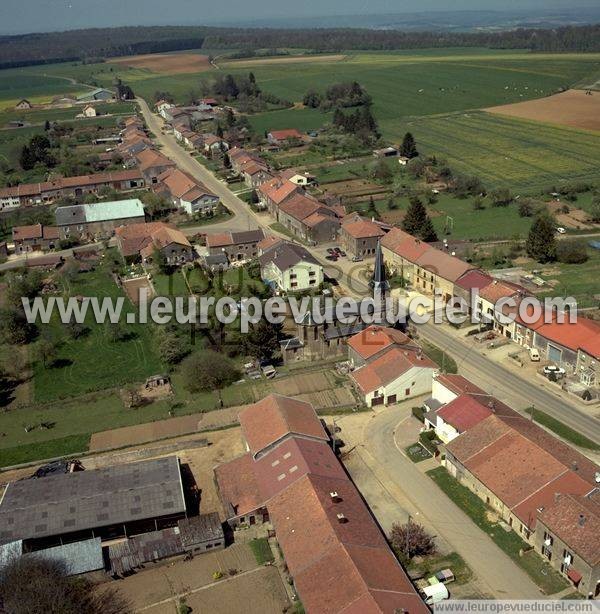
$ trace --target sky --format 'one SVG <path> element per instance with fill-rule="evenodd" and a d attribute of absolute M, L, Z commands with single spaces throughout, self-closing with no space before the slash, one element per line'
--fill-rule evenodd
<path fill-rule="evenodd" d="M 445 10 L 551 10 L 578 7 L 598 7 L 598 0 L 249 0 L 123 0 L 0 0 L 0 34 L 66 30 L 85 27 L 102 27 L 128 25 L 209 25 L 277 18 L 313 17 L 340 15 L 362 15 L 395 14 Z"/>

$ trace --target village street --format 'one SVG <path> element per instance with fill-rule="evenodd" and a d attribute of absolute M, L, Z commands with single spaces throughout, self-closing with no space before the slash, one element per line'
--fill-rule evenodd
<path fill-rule="evenodd" d="M 414 401 L 377 411 L 371 420 L 357 420 L 355 416 L 343 417 L 336 422 L 341 429 L 340 435 L 349 449 L 356 447 L 349 457 L 359 454 L 361 461 L 352 460 L 347 463 L 351 475 L 385 530 L 389 530 L 389 518 L 398 523 L 406 523 L 409 513 L 412 521 L 423 525 L 438 537 L 439 546 L 442 551 L 454 550 L 460 554 L 477 576 L 482 591 L 502 599 L 534 599 L 542 597 L 540 591 L 523 570 L 514 562 L 457 506 L 447 497 L 423 471 L 439 465 L 435 460 L 415 464 L 406 457 L 402 449 L 415 440 L 410 409 Z M 356 465 L 367 464 L 371 472 L 368 481 L 377 484 L 378 488 L 364 489 L 360 477 L 355 477 Z M 412 431 L 409 436 L 405 436 L 404 430 Z"/>

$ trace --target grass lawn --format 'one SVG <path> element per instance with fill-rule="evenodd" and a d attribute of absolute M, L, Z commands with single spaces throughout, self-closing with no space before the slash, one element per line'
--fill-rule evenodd
<path fill-rule="evenodd" d="M 258 564 L 263 565 L 266 563 L 272 563 L 275 559 L 268 541 L 267 538 L 257 538 L 249 541 L 249 545 L 255 557 Z"/>
<path fill-rule="evenodd" d="M 72 84 L 64 79 L 34 73 L 37 71 L 12 69 L 0 71 L 0 109 L 11 108 L 22 99 L 25 98 L 34 103 L 49 102 L 54 96 L 70 94 L 80 94 L 88 89 Z M 44 73 L 44 67 L 36 67 L 39 73 Z"/>
<path fill-rule="evenodd" d="M 306 108 L 291 108 L 280 110 L 270 111 L 256 115 L 249 116 L 249 120 L 251 125 L 257 133 L 261 134 L 275 130 L 279 130 L 291 128 L 295 128 L 302 132 L 306 132 L 320 128 L 326 123 L 331 122 L 331 114 L 322 112 L 316 109 Z"/>
<path fill-rule="evenodd" d="M 534 421 L 546 427 L 563 439 L 579 447 L 596 451 L 600 451 L 600 445 L 591 440 L 548 414 L 536 408 L 530 407 L 525 410 L 528 414 L 532 416 Z"/>
<path fill-rule="evenodd" d="M 593 307 L 599 305 L 595 296 L 599 293 L 598 279 L 600 279 L 600 251 L 588 248 L 589 260 L 582 264 L 570 264 L 554 263 L 543 268 L 536 264 L 531 268 L 542 268 L 541 278 L 547 281 L 556 280 L 557 284 L 547 291 L 538 295 L 542 298 L 547 296 L 552 297 L 564 297 L 571 296 L 575 298 L 580 307 Z"/>
<path fill-rule="evenodd" d="M 164 368 L 155 351 L 153 343 L 153 332 L 150 326 L 138 324 L 121 324 L 130 336 L 122 341 L 110 341 L 108 324 L 99 324 L 94 321 L 94 315 L 90 310 L 86 318 L 87 334 L 75 339 L 67 336 L 56 312 L 49 325 L 40 325 L 40 336 L 49 338 L 58 344 L 56 361 L 52 367 L 47 368 L 38 360 L 34 361 L 34 398 L 37 403 L 78 396 L 88 392 L 110 388 L 135 381 L 142 381 L 148 376 L 162 372 Z M 59 275 L 58 282 L 69 296 L 120 298 L 124 295 L 111 278 L 110 269 L 116 252 L 110 250 L 95 271 L 77 274 L 72 280 Z M 134 312 L 134 308 L 126 299 L 122 307 L 125 312 Z"/>
<path fill-rule="evenodd" d="M 445 373 L 450 373 L 454 374 L 458 372 L 457 364 L 453 358 L 438 347 L 424 340 L 420 340 L 419 342 L 422 347 L 424 352 L 428 357 L 439 365 Z"/>
<path fill-rule="evenodd" d="M 545 594 L 553 594 L 568 587 L 567 581 L 549 565 L 534 551 L 530 551 L 520 557 L 520 553 L 523 549 L 528 550 L 529 546 L 513 531 L 506 531 L 497 523 L 489 520 L 488 515 L 489 508 L 473 493 L 454 478 L 442 466 L 427 472 L 429 476 L 445 494 L 469 516 L 477 526 L 490 536 L 493 541 L 523 569 Z"/>
<path fill-rule="evenodd" d="M 471 580 L 473 576 L 472 572 L 462 557 L 457 552 L 452 552 L 448 554 L 427 556 L 419 562 L 411 561 L 408 566 L 408 571 L 418 571 L 423 573 L 428 577 L 446 568 L 450 568 L 454 574 L 456 584 L 461 585 L 465 584 Z"/>
<path fill-rule="evenodd" d="M 9 448 L 0 449 L 0 468 L 26 463 L 38 459 L 47 459 L 70 456 L 71 455 L 85 453 L 88 449 L 90 438 L 90 434 L 82 434 L 64 437 L 34 444 L 26 444 Z"/>
<path fill-rule="evenodd" d="M 170 297 L 168 296 L 178 297 L 176 296 L 184 297 L 189 295 L 189 291 L 183 274 L 180 269 L 177 269 L 169 274 L 154 272 L 152 275 L 152 282 L 157 296 Z"/>

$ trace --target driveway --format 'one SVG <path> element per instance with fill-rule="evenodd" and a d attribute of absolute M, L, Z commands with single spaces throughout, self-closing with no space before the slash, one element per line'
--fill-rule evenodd
<path fill-rule="evenodd" d="M 509 599 L 538 599 L 542 597 L 539 589 L 520 568 L 458 507 L 448 498 L 422 470 L 405 456 L 396 440 L 405 439 L 403 432 L 411 427 L 410 407 L 415 403 L 408 403 L 383 410 L 365 424 L 362 440 L 350 440 L 356 436 L 360 437 L 356 429 L 345 429 L 343 418 L 338 421 L 342 437 L 350 447 L 356 446 L 363 461 L 353 461 L 349 468 L 354 479 L 353 467 L 369 464 L 371 487 L 363 491 L 368 502 L 373 508 L 381 524 L 387 529 L 390 517 L 399 522 L 406 522 L 408 512 L 414 521 L 422 524 L 437 535 L 442 550 L 454 550 L 460 554 L 479 579 L 482 590 L 498 598 Z M 385 505 L 388 511 L 377 509 Z M 357 486 L 361 487 L 360 474 Z"/>

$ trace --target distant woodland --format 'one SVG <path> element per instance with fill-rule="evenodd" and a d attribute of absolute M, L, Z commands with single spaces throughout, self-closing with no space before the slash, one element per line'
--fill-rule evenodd
<path fill-rule="evenodd" d="M 136 27 L 77 30 L 62 32 L 0 37 L 0 68 L 65 61 L 97 61 L 103 58 L 203 48 L 211 50 L 238 50 L 238 55 L 252 55 L 257 49 L 308 49 L 315 53 L 349 50 L 385 50 L 454 47 L 481 47 L 511 49 L 528 49 L 534 52 L 585 52 L 600 51 L 600 24 L 588 26 L 564 27 L 553 29 L 518 29 L 504 32 L 476 33 L 444 32 L 408 32 L 393 30 L 347 29 L 269 29 L 189 27 L 185 26 Z"/>

